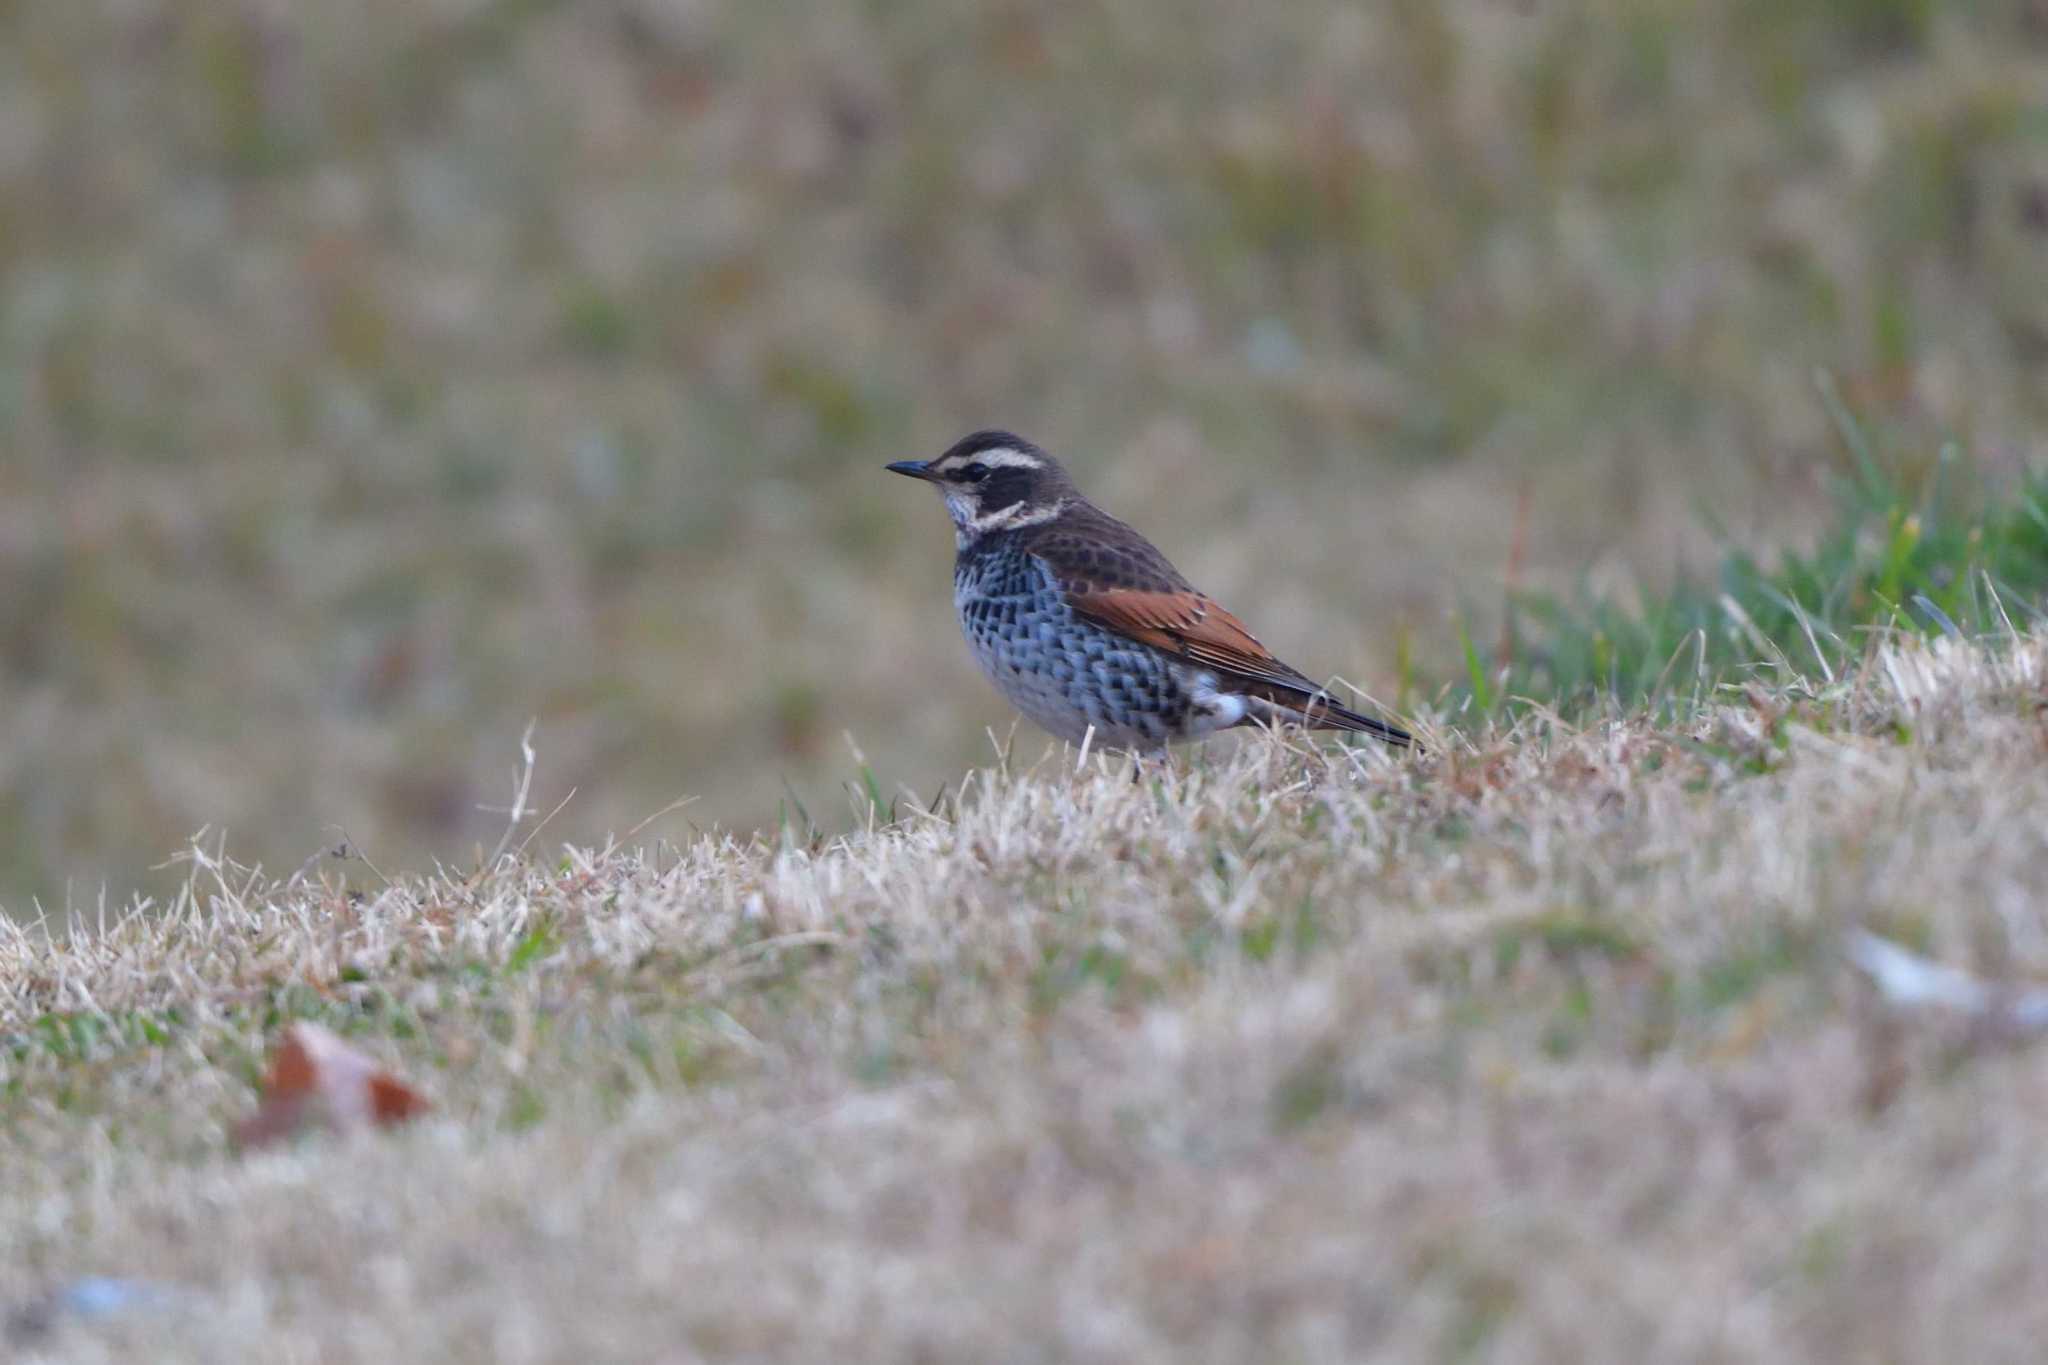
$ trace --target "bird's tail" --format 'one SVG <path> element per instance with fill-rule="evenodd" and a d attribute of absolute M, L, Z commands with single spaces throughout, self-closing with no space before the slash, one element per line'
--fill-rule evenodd
<path fill-rule="evenodd" d="M 1351 710 L 1333 701 L 1325 693 L 1307 697 L 1273 698 L 1286 711 L 1281 718 L 1295 720 L 1311 729 L 1361 733 L 1376 737 L 1395 747 L 1409 747 L 1414 743 L 1410 733 L 1395 725 Z"/>
<path fill-rule="evenodd" d="M 1410 747 L 1413 742 L 1412 736 L 1402 728 L 1389 723 L 1351 710 L 1326 699 L 1319 699 L 1310 703 L 1303 713 L 1305 721 L 1311 728 L 1369 734 L 1397 747 Z"/>

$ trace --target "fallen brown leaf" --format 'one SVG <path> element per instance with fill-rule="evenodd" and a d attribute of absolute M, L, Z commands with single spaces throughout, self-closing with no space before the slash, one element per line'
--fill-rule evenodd
<path fill-rule="evenodd" d="M 431 1104 L 421 1092 L 322 1026 L 302 1021 L 289 1025 L 273 1057 L 257 1112 L 235 1128 L 235 1142 L 244 1149 L 270 1144 L 315 1125 L 343 1133 L 398 1124 L 424 1112 Z"/>

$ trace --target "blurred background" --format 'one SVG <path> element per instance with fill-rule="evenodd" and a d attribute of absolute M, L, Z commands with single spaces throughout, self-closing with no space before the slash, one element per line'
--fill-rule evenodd
<path fill-rule="evenodd" d="M 935 497 L 878 469 L 989 424 L 1037 438 L 1292 660 L 1395 698 L 1405 649 L 1425 684 L 1455 669 L 1454 611 L 1483 616 L 1514 585 L 1652 586 L 1717 544 L 1794 545 L 1815 526 L 1842 458 L 1813 382 L 1826 369 L 1897 462 L 1927 461 L 1952 437 L 1994 478 L 2048 462 L 2048 4 L 2040 0 L 1405 0 L 1253 6 L 1230 0 L 842 3 L 548 0 L 17 0 L 0 4 L 0 903 L 17 912 L 164 885 L 156 865 L 201 826 L 227 829 L 229 853 L 285 872 L 346 832 L 387 873 L 496 842 L 522 727 L 535 716 L 540 807 L 577 791 L 544 840 L 597 838 L 695 795 L 653 831 L 773 826 L 793 792 L 822 823 L 849 821 L 850 732 L 885 791 L 932 792 L 990 753 L 983 727 L 1010 723 L 960 645 L 950 607 L 951 536 Z"/>

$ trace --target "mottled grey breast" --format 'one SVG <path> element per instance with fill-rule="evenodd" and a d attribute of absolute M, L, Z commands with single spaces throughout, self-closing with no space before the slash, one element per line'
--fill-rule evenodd
<path fill-rule="evenodd" d="M 1156 651 L 1077 618 L 1042 561 L 1027 551 L 1014 534 L 984 536 L 961 551 L 955 565 L 955 603 L 962 629 L 980 667 L 1007 699 L 1033 721 L 1061 739 L 1079 743 L 1092 724 L 1100 745 L 1152 749 L 1187 734 L 1191 709 L 1187 671 Z"/>

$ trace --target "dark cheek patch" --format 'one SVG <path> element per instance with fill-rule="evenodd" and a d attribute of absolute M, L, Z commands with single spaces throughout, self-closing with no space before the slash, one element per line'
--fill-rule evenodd
<path fill-rule="evenodd" d="M 999 508 L 1027 500 L 1029 494 L 1028 473 L 1022 470 L 996 469 L 977 488 L 984 508 Z"/>

